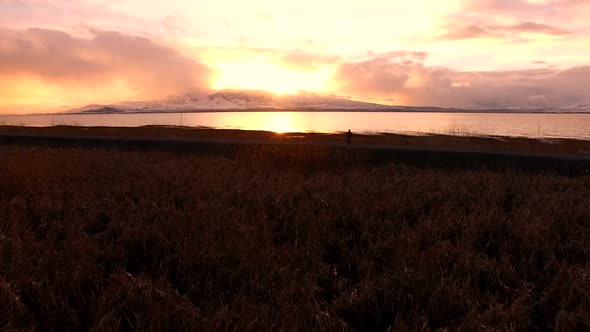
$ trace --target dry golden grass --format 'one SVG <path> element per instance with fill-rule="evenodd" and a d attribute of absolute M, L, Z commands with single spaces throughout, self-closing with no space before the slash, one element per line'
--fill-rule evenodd
<path fill-rule="evenodd" d="M 470 330 L 486 328 L 504 330 L 546 329 L 579 330 L 590 329 L 590 176 L 563 176 L 515 171 L 441 169 L 395 163 L 377 164 L 362 161 L 363 153 L 352 153 L 351 162 L 344 153 L 321 147 L 264 146 L 244 147 L 231 156 L 93 149 L 0 145 L 0 328 L 8 330 L 240 330 L 413 330 L 446 328 Z"/>

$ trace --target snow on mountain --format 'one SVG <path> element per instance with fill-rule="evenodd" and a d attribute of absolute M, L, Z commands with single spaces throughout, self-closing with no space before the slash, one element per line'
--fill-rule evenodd
<path fill-rule="evenodd" d="M 211 111 L 328 111 L 385 111 L 418 112 L 489 112 L 524 113 L 528 112 L 545 113 L 590 113 L 590 104 L 559 108 L 527 109 L 520 108 L 516 109 L 465 109 L 430 107 L 400 106 L 392 106 L 358 101 L 332 96 L 324 96 L 312 93 L 302 93 L 294 95 L 287 95 L 279 96 L 263 91 L 231 90 L 221 90 L 206 96 L 199 96 L 191 94 L 178 95 L 161 101 L 151 102 L 123 102 L 110 105 L 100 105 L 94 104 L 67 111 L 69 113 L 94 113 L 101 114 L 124 113 L 159 112 L 188 112 Z"/>
<path fill-rule="evenodd" d="M 159 102 L 124 102 L 111 105 L 90 105 L 67 111 L 71 113 L 120 113 L 153 112 L 194 111 L 221 110 L 234 111 L 277 110 L 361 110 L 390 109 L 391 106 L 355 101 L 343 98 L 306 93 L 294 95 L 277 96 L 267 92 L 257 91 L 222 90 L 201 98 L 190 94 L 175 96 Z"/>
<path fill-rule="evenodd" d="M 91 104 L 82 107 L 68 110 L 62 113 L 117 113 L 130 112 L 134 110 L 135 108 L 122 105 L 111 105 L 95 104 Z"/>

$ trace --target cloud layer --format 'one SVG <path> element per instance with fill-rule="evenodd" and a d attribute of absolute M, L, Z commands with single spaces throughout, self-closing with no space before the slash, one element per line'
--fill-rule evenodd
<path fill-rule="evenodd" d="M 116 32 L 91 29 L 89 38 L 75 37 L 58 30 L 32 28 L 25 31 L 0 29 L 0 81 L 26 77 L 30 79 L 43 82 L 47 87 L 56 86 L 92 92 L 101 97 L 101 92 L 116 87 L 125 91 L 119 91 L 119 97 L 126 94 L 137 99 L 152 99 L 185 92 L 197 92 L 207 90 L 212 71 L 201 63 L 183 55 L 174 49 L 154 42 L 147 38 L 127 35 Z M 67 96 L 61 98 L 67 101 Z"/>
<path fill-rule="evenodd" d="M 584 104 L 590 104 L 590 96 L 587 92 L 587 88 L 590 84 L 590 66 L 582 66 L 564 70 L 556 69 L 539 69 L 504 71 L 460 71 L 442 67 L 427 67 L 421 61 L 411 60 L 390 59 L 377 57 L 372 59 L 342 64 L 336 74 L 335 80 L 338 84 L 337 92 L 361 99 L 377 98 L 395 104 L 423 106 L 436 106 L 478 108 L 524 108 L 569 107 Z"/>
<path fill-rule="evenodd" d="M 440 37 L 440 39 L 456 40 L 474 38 L 512 38 L 521 34 L 539 34 L 553 36 L 564 36 L 573 34 L 573 33 L 564 29 L 550 25 L 533 22 L 521 22 L 521 23 L 510 25 L 480 25 L 472 24 L 465 26 L 450 25 L 448 28 L 448 32 Z"/>
<path fill-rule="evenodd" d="M 400 104 L 469 107 L 555 107 L 588 102 L 588 96 L 579 88 L 588 85 L 587 67 L 590 63 L 590 0 L 471 0 L 375 1 L 303 0 L 298 1 L 236 0 L 199 1 L 181 0 L 127 0 L 116 2 L 100 0 L 0 0 L 0 57 L 0 112 L 6 111 L 6 105 L 73 105 L 130 100 L 157 99 L 171 95 L 203 91 L 213 87 L 253 87 L 275 91 L 309 91 L 340 94 L 362 99 Z"/>

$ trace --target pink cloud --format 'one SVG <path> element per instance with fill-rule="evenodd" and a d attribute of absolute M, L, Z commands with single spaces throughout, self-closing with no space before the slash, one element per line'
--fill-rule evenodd
<path fill-rule="evenodd" d="M 452 24 L 447 27 L 448 32 L 445 34 L 439 37 L 439 39 L 448 40 L 453 40 L 477 38 L 513 38 L 517 35 L 525 33 L 529 33 L 542 34 L 554 36 L 561 36 L 572 35 L 573 33 L 565 29 L 550 25 L 533 22 L 523 22 L 513 25 L 491 25 L 479 24 L 481 25 L 472 24 L 465 26 L 459 26 Z"/>
<path fill-rule="evenodd" d="M 89 25 L 102 28 L 106 30 L 120 30 L 124 26 L 126 31 L 144 31 L 142 32 L 154 31 L 153 27 L 155 22 L 140 18 L 134 15 L 125 14 L 112 9 L 105 5 L 93 3 L 82 0 L 77 1 L 51 0 L 0 0 L 0 22 L 5 26 L 16 29 L 24 29 L 30 27 L 40 27 L 64 30 L 70 30 L 74 27 L 80 25 Z"/>
<path fill-rule="evenodd" d="M 381 58 L 374 58 L 374 59 L 358 62 L 345 63 L 340 66 L 336 74 L 335 80 L 340 83 L 339 92 L 342 93 L 368 96 L 375 95 L 380 96 L 395 92 L 402 88 L 409 79 L 409 74 L 412 69 L 413 64 L 405 64 L 401 62 L 395 62 Z"/>
<path fill-rule="evenodd" d="M 336 74 L 336 81 L 340 83 L 337 92 L 361 98 L 372 96 L 386 100 L 401 97 L 396 101 L 400 104 L 474 108 L 512 108 L 517 107 L 528 108 L 559 107 L 590 103 L 590 97 L 585 89 L 590 83 L 590 65 L 563 70 L 554 68 L 507 71 L 460 71 L 442 67 L 429 67 L 419 63 L 407 63 L 399 61 L 376 58 L 370 60 L 342 64 Z"/>
<path fill-rule="evenodd" d="M 532 22 L 524 22 L 519 24 L 508 26 L 491 26 L 487 28 L 491 30 L 510 32 L 515 33 L 538 33 L 559 36 L 571 34 L 571 32 L 561 28 L 545 24 L 538 23 Z"/>
<path fill-rule="evenodd" d="M 162 25 L 170 34 L 175 35 L 181 35 L 187 32 L 187 28 L 186 28 L 189 24 L 184 16 L 180 14 L 175 15 L 168 15 L 161 18 L 160 21 Z"/>
<path fill-rule="evenodd" d="M 450 27 L 447 33 L 440 37 L 442 39 L 447 39 L 451 40 L 466 39 L 475 38 L 488 37 L 492 36 L 492 33 L 481 27 L 474 24 L 463 27 Z"/>
<path fill-rule="evenodd" d="M 78 38 L 58 30 L 32 28 L 22 31 L 0 29 L 0 79 L 5 80 L 14 75 L 27 75 L 39 78 L 50 84 L 83 86 L 94 87 L 111 84 L 114 80 L 123 81 L 128 85 L 140 90 L 143 97 L 150 98 L 176 93 L 202 91 L 208 88 L 208 82 L 212 72 L 208 67 L 190 58 L 184 56 L 174 49 L 158 44 L 147 38 L 122 34 L 117 32 L 98 30 L 90 30 L 92 38 Z"/>

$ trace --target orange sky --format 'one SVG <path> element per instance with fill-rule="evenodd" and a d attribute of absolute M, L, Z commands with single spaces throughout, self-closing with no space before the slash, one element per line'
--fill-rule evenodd
<path fill-rule="evenodd" d="M 226 0 L 204 1 L 175 0 L 159 1 L 121 0 L 113 1 L 79 0 L 0 0 L 0 113 L 19 113 L 53 111 L 93 103 L 110 103 L 129 100 L 154 100 L 185 93 L 204 94 L 216 89 L 258 89 L 281 93 L 295 93 L 301 90 L 391 104 L 494 108 L 499 107 L 557 107 L 590 103 L 585 87 L 590 85 L 590 0 L 490 0 L 340 1 Z"/>

